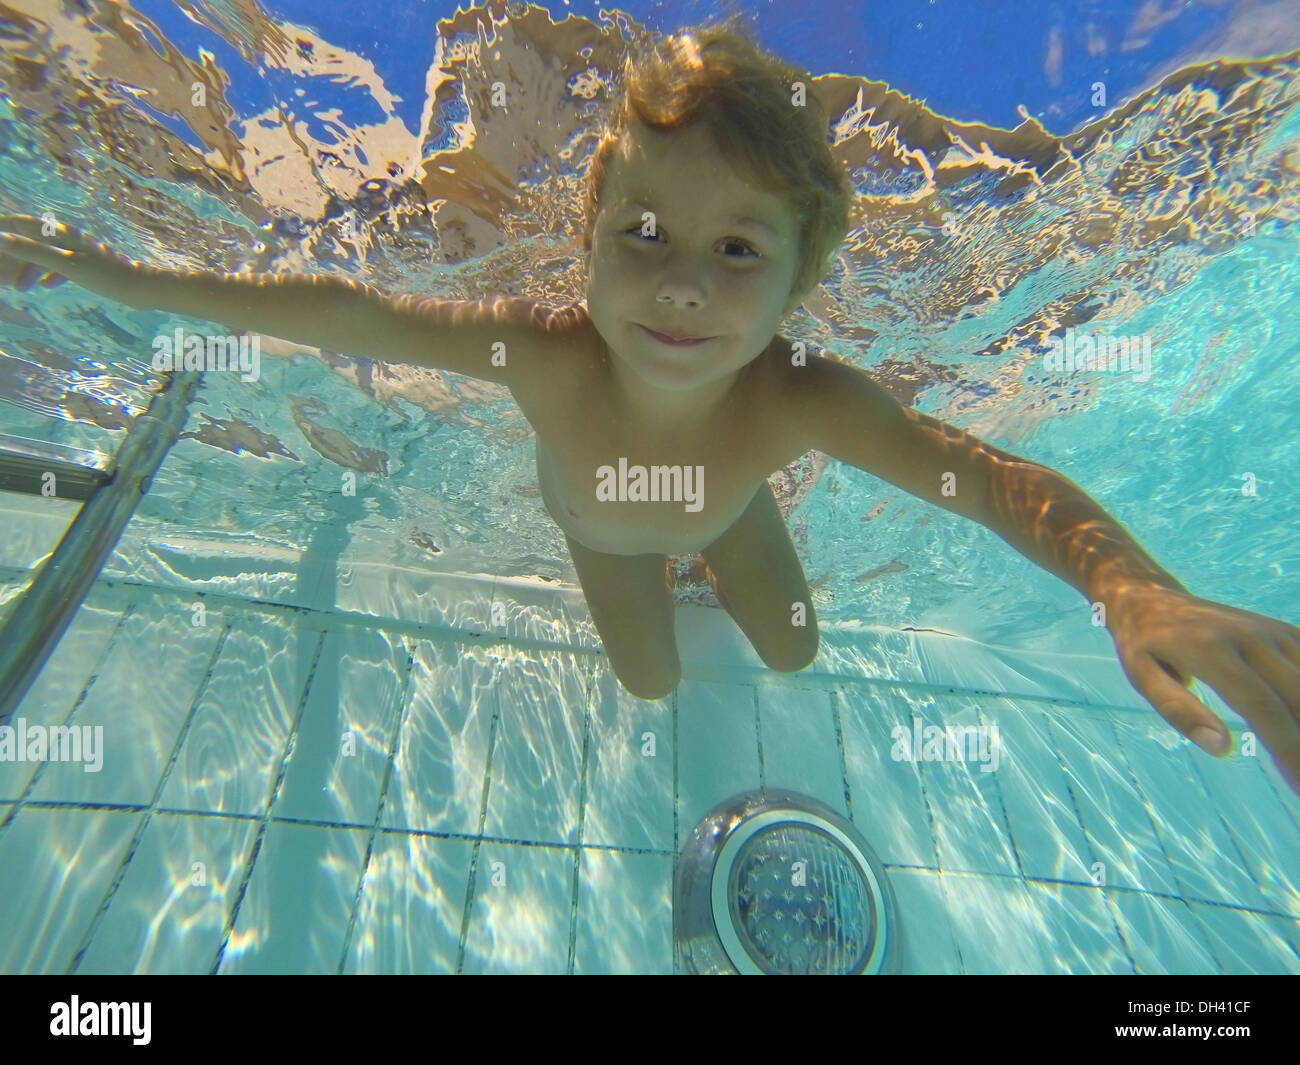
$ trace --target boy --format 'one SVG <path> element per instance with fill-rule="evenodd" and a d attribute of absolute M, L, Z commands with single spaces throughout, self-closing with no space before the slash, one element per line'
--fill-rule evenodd
<path fill-rule="evenodd" d="M 463 302 L 391 297 L 359 283 L 327 277 L 182 273 L 132 263 L 62 227 L 46 236 L 34 217 L 0 218 L 0 255 L 22 264 L 20 287 L 43 268 L 131 306 L 166 310 L 376 359 L 403 362 L 499 381 L 509 389 L 536 432 L 537 472 L 544 505 L 564 533 L 594 622 L 620 683 L 639 698 L 661 699 L 680 682 L 667 554 L 701 553 L 720 600 L 770 668 L 794 672 L 813 662 L 818 646 L 817 624 L 805 577 L 766 477 L 812 448 L 852 463 L 934 503 L 987 525 L 1031 559 L 1103 606 L 1127 678 L 1173 727 L 1211 753 L 1226 754 L 1231 740 L 1224 724 L 1187 690 L 1194 674 L 1206 680 L 1252 724 L 1292 788 L 1300 794 L 1300 628 L 1192 596 L 1081 490 L 1062 475 L 897 404 L 864 374 L 843 363 L 804 354 L 776 331 L 818 282 L 847 230 L 852 188 L 827 147 L 825 112 L 812 93 L 794 102 L 811 80 L 721 27 L 669 38 L 627 70 L 625 98 L 593 160 L 587 191 L 587 301 L 559 310 L 519 298 Z M 639 466 L 650 473 L 649 491 L 635 477 Z"/>

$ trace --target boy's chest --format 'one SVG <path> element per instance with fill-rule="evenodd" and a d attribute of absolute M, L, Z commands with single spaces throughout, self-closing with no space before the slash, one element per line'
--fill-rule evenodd
<path fill-rule="evenodd" d="M 779 432 L 756 395 L 747 393 L 743 401 L 728 404 L 727 413 L 707 428 L 690 433 L 650 438 L 633 434 L 619 420 L 611 403 L 602 403 L 598 383 L 588 379 L 555 390 L 542 402 L 520 404 L 536 432 L 536 463 L 540 493 L 549 514 L 565 533 L 594 551 L 625 555 L 649 553 L 690 554 L 711 545 L 740 517 L 767 476 L 798 456 L 784 454 Z"/>
<path fill-rule="evenodd" d="M 598 434 L 580 440 L 566 434 L 553 438 L 539 427 L 536 440 L 536 456 L 539 490 L 549 513 L 562 530 L 592 550 L 623 555 L 650 553 L 685 554 L 700 551 L 719 538 L 744 511 L 769 472 L 764 463 L 719 450 L 644 446 Z"/>

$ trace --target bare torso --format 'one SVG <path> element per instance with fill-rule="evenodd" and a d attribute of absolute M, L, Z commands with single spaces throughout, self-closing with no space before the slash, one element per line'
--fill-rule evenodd
<path fill-rule="evenodd" d="M 551 347 L 536 386 L 514 390 L 516 400 L 536 432 L 536 459 L 539 488 L 546 510 L 565 533 L 593 551 L 622 555 L 653 553 L 688 554 L 702 550 L 719 538 L 742 514 L 767 476 L 793 459 L 776 405 L 782 390 L 776 385 L 783 366 L 770 347 L 741 373 L 713 423 L 665 432 L 632 428 L 619 411 L 610 370 L 601 349 L 599 334 L 586 316 L 560 352 Z M 688 512 L 682 501 L 602 501 L 596 497 L 597 471 L 602 465 L 617 468 L 622 457 L 629 466 L 704 467 L 702 508 Z"/>

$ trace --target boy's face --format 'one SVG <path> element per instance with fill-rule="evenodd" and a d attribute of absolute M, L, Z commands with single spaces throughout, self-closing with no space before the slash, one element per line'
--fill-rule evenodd
<path fill-rule="evenodd" d="M 665 133 L 635 122 L 626 135 L 626 154 L 612 160 L 601 193 L 588 261 L 587 304 L 592 321 L 613 354 L 647 386 L 671 392 L 691 392 L 735 373 L 764 351 L 790 309 L 799 246 L 795 217 L 782 199 L 751 184 L 719 155 L 703 126 Z M 667 346 L 646 330 L 711 338 L 690 346 Z M 654 235 L 641 235 L 646 210 L 654 213 Z"/>

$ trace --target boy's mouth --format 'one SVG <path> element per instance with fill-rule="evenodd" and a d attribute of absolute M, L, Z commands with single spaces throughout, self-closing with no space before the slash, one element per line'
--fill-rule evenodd
<path fill-rule="evenodd" d="M 662 343 L 672 346 L 688 346 L 704 342 L 714 338 L 710 337 L 695 337 L 688 334 L 665 333 L 656 331 L 642 325 L 641 328 Z"/>

